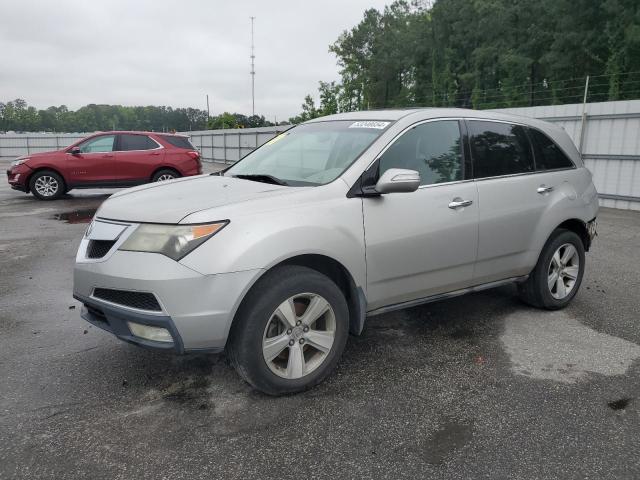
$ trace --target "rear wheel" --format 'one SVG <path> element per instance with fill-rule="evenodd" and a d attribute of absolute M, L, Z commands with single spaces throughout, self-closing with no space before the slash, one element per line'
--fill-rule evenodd
<path fill-rule="evenodd" d="M 30 179 L 29 186 L 30 190 L 35 197 L 41 200 L 52 200 L 60 198 L 65 192 L 65 186 L 63 178 L 57 173 L 53 171 L 44 170 L 36 172 Z"/>
<path fill-rule="evenodd" d="M 581 238 L 574 232 L 558 228 L 551 236 L 545 245 L 536 266 L 526 282 L 519 286 L 519 292 L 522 299 L 527 303 L 533 306 L 552 310 L 563 308 L 568 305 L 576 294 L 580 286 L 584 272 L 585 262 L 585 251 Z"/>
<path fill-rule="evenodd" d="M 175 170 L 169 169 L 163 169 L 158 171 L 154 174 L 152 178 L 152 182 L 156 182 L 170 180 L 181 177 Z"/>
<path fill-rule="evenodd" d="M 348 308 L 343 293 L 328 277 L 312 269 L 296 266 L 284 266 L 266 274 L 249 293 L 237 315 L 229 343 L 229 356 L 238 373 L 255 388 L 271 395 L 297 392 L 310 388 L 324 380 L 336 366 L 344 349 L 348 335 Z"/>

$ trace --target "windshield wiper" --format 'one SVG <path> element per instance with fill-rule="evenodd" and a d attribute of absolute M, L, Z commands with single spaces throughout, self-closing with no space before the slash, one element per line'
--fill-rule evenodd
<path fill-rule="evenodd" d="M 288 186 L 288 183 L 276 177 L 266 174 L 241 174 L 237 175 L 233 175 L 232 177 L 265 183 L 275 184 L 277 185 Z"/>

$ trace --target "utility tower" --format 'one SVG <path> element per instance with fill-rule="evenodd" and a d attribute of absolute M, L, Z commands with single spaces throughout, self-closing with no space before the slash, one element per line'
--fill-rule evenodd
<path fill-rule="evenodd" d="M 250 70 L 252 89 L 252 116 L 255 115 L 255 69 L 254 62 L 255 58 L 254 39 L 254 21 L 256 17 L 251 16 L 251 56 L 250 54 L 251 62 L 251 72 Z"/>

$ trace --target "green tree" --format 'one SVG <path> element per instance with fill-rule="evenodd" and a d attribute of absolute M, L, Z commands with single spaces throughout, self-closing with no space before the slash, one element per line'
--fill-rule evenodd
<path fill-rule="evenodd" d="M 586 75 L 591 75 L 589 101 L 640 98 L 640 3 L 636 0 L 542 0 L 535 2 L 524 0 L 415 0 L 411 3 L 399 0 L 379 11 L 374 9 L 365 10 L 361 22 L 343 33 L 328 49 L 336 55 L 342 81 L 334 86 L 339 90 L 337 111 L 408 106 L 447 106 L 487 108 L 581 102 Z M 320 112 L 324 114 L 321 101 Z"/>

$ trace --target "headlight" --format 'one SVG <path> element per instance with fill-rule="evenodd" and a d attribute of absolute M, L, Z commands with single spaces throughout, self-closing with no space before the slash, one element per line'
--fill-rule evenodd
<path fill-rule="evenodd" d="M 26 158 L 19 158 L 14 161 L 11 163 L 11 167 L 14 167 L 22 164 L 26 162 L 31 158 L 28 157 L 24 157 Z"/>
<path fill-rule="evenodd" d="M 127 239 L 118 250 L 159 253 L 178 261 L 218 232 L 227 225 L 229 221 L 223 221 L 210 224 L 186 225 L 141 224 Z"/>

